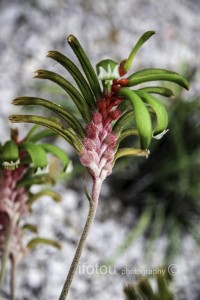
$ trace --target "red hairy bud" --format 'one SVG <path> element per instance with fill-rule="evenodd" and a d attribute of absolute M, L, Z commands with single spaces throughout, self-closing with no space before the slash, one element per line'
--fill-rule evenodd
<path fill-rule="evenodd" d="M 95 112 L 93 115 L 93 120 L 94 124 L 98 125 L 101 124 L 102 124 L 102 116 L 99 112 Z"/>
<path fill-rule="evenodd" d="M 118 119 L 121 115 L 121 111 L 118 109 L 114 109 L 116 110 L 111 111 L 109 115 L 110 119 L 113 121 Z"/>
<path fill-rule="evenodd" d="M 126 60 L 124 60 L 120 63 L 119 68 L 119 72 L 120 76 L 124 76 L 127 72 L 124 68 L 124 63 L 125 65 Z"/>
<path fill-rule="evenodd" d="M 87 137 L 93 139 L 97 136 L 98 130 L 97 126 L 92 122 L 93 123 L 89 123 L 86 127 L 86 131 Z"/>

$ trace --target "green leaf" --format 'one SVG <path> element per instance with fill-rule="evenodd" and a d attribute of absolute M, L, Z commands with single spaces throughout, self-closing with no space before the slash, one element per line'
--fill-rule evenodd
<path fill-rule="evenodd" d="M 30 250 L 32 250 L 39 245 L 47 245 L 52 246 L 60 250 L 61 249 L 61 245 L 57 241 L 45 238 L 36 238 L 32 239 L 27 245 L 27 248 Z"/>
<path fill-rule="evenodd" d="M 46 153 L 43 148 L 38 145 L 35 144 L 31 142 L 26 142 L 22 144 L 21 147 L 27 151 L 30 156 L 32 164 L 33 163 L 34 168 L 39 168 L 43 169 L 47 167 L 48 162 L 47 158 Z"/>
<path fill-rule="evenodd" d="M 143 277 L 138 284 L 138 287 L 139 289 L 145 296 L 148 300 L 155 300 L 154 293 L 152 288 L 147 278 L 145 277 Z"/>
<path fill-rule="evenodd" d="M 143 34 L 135 45 L 128 58 L 127 59 L 123 61 L 123 69 L 127 72 L 131 67 L 133 60 L 135 56 L 138 51 L 142 46 L 151 36 L 155 34 L 155 31 L 148 31 Z"/>
<path fill-rule="evenodd" d="M 77 57 L 80 63 L 87 78 L 91 88 L 95 96 L 96 100 L 98 100 L 102 98 L 102 95 L 100 85 L 98 79 L 94 70 L 86 54 L 76 37 L 72 35 L 70 35 L 67 39 L 69 44 Z"/>
<path fill-rule="evenodd" d="M 129 284 L 124 287 L 124 292 L 126 296 L 126 299 L 129 300 L 142 300 L 142 299 L 138 293 L 137 292 L 134 286 L 134 285 Z"/>
<path fill-rule="evenodd" d="M 35 78 L 43 79 L 47 79 L 56 83 L 65 90 L 74 102 L 83 118 L 86 122 L 89 122 L 91 118 L 91 112 L 87 102 L 86 101 L 81 95 L 75 87 L 63 77 L 53 72 L 48 71 L 44 70 L 38 70 L 36 71 L 35 72 Z"/>
<path fill-rule="evenodd" d="M 63 120 L 69 124 L 77 134 L 79 136 L 82 138 L 85 136 L 85 133 L 83 128 L 81 124 L 73 115 L 69 113 L 60 106 L 45 99 L 33 97 L 19 97 L 21 98 L 17 98 L 12 101 L 12 104 L 17 105 L 39 105 L 49 109 L 54 112 L 61 116 Z"/>
<path fill-rule="evenodd" d="M 119 246 L 112 255 L 107 264 L 108 266 L 108 263 L 112 263 L 112 264 L 116 262 L 120 256 L 126 252 L 128 248 L 132 247 L 132 246 L 134 242 L 137 238 L 142 236 L 142 235 L 149 226 L 152 216 L 152 209 L 150 208 L 145 210 L 144 211 L 140 218 L 130 231 L 125 237 L 124 239 Z"/>
<path fill-rule="evenodd" d="M 43 126 L 47 127 L 51 129 L 55 132 L 61 136 L 72 146 L 79 152 L 83 146 L 80 140 L 69 130 L 65 129 L 59 124 L 47 118 L 31 115 L 11 115 L 10 117 L 9 115 L 9 120 L 14 123 L 24 123 L 22 122 L 28 123 L 32 123 L 39 124 Z"/>
<path fill-rule="evenodd" d="M 68 156 L 67 153 L 60 148 L 54 145 L 45 143 L 41 143 L 43 144 L 40 144 L 40 148 L 41 147 L 46 151 L 44 152 L 50 153 L 58 157 L 61 161 L 63 166 L 63 170 L 65 171 L 69 163 L 69 161 L 70 161 Z"/>
<path fill-rule="evenodd" d="M 93 94 L 86 80 L 82 74 L 73 62 L 67 57 L 60 53 L 56 51 L 50 51 L 47 53 L 47 57 L 49 57 L 55 60 L 61 64 L 72 76 L 77 84 L 85 100 L 88 101 L 88 105 L 94 109 L 95 109 L 96 105 L 95 104 L 95 99 Z"/>
<path fill-rule="evenodd" d="M 141 99 L 137 94 L 137 93 L 127 88 L 121 88 L 118 93 L 120 96 L 124 97 L 130 101 L 133 107 L 135 119 L 135 122 L 139 133 L 141 145 L 142 150 L 143 149 L 148 149 L 152 136 L 152 128 L 151 119 L 147 108 Z"/>

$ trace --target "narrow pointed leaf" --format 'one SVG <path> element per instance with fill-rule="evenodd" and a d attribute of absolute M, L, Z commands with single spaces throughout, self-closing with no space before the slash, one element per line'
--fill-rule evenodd
<path fill-rule="evenodd" d="M 17 98 L 12 101 L 12 104 L 17 105 L 39 105 L 49 109 L 54 112 L 58 114 L 63 120 L 69 124 L 80 137 L 84 137 L 85 135 L 84 129 L 83 128 L 81 124 L 72 114 L 68 113 L 65 109 L 60 106 L 45 99 L 33 97 L 19 97 L 21 98 Z"/>
<path fill-rule="evenodd" d="M 16 123 L 24 123 L 22 122 L 28 123 L 32 123 L 39 124 L 43 126 L 47 127 L 51 129 L 61 136 L 71 145 L 79 152 L 80 151 L 82 147 L 82 143 L 81 142 L 73 133 L 66 129 L 65 129 L 59 124 L 46 118 L 32 115 L 11 115 L 9 118 L 10 121 Z"/>
<path fill-rule="evenodd" d="M 139 294 L 138 294 L 136 289 L 135 289 L 134 285 L 129 284 L 124 287 L 124 292 L 126 296 L 126 300 L 142 300 L 142 299 Z"/>
<path fill-rule="evenodd" d="M 133 91 L 132 91 L 127 88 L 121 88 L 119 91 L 119 95 L 124 97 L 130 101 L 133 107 L 133 108 L 135 119 L 136 126 L 138 130 L 140 138 L 141 146 L 142 149 L 148 149 L 151 140 L 152 134 L 152 130 L 151 119 L 147 108 L 140 97 Z"/>
<path fill-rule="evenodd" d="M 148 75 L 140 76 L 135 78 L 130 76 L 128 79 L 128 85 L 129 87 L 137 85 L 145 82 L 156 81 L 168 81 L 173 82 L 183 87 L 188 90 L 189 89 L 189 85 L 186 79 L 185 79 L 179 75 L 173 74 L 151 74 L 153 75 Z"/>
<path fill-rule="evenodd" d="M 36 168 L 40 168 L 42 169 L 47 167 L 48 162 L 47 158 L 46 153 L 43 148 L 38 145 L 31 142 L 26 142 L 22 144 L 21 147 L 27 151 L 30 157 L 34 167 Z"/>
<path fill-rule="evenodd" d="M 155 299 L 153 290 L 147 278 L 145 277 L 139 282 L 138 286 L 139 290 L 143 293 L 141 294 L 144 294 L 146 298 L 150 300 L 154 300 Z"/>
<path fill-rule="evenodd" d="M 127 59 L 125 61 L 123 65 L 124 70 L 127 72 L 131 67 L 133 60 L 135 56 L 138 51 L 142 46 L 151 36 L 155 34 L 155 31 L 148 31 L 143 34 L 135 45 L 131 53 Z"/>
<path fill-rule="evenodd" d="M 156 136 L 166 132 L 168 124 L 168 115 L 165 106 L 155 98 L 155 97 L 144 92 L 138 91 L 137 93 L 139 94 L 143 101 L 144 101 L 151 106 L 155 113 L 156 114 L 157 122 L 156 126 L 153 132 L 153 136 L 157 137 Z"/>
<path fill-rule="evenodd" d="M 95 99 L 93 94 L 88 83 L 82 74 L 73 62 L 67 57 L 60 53 L 56 51 L 50 51 L 47 53 L 47 57 L 49 57 L 55 60 L 61 64 L 72 76 L 77 84 L 85 100 L 88 101 L 89 106 L 95 109 Z"/>
<path fill-rule="evenodd" d="M 50 189 L 46 189 L 44 190 L 43 190 L 31 196 L 27 202 L 27 204 L 29 207 L 43 196 L 48 196 L 52 198 L 55 202 L 60 202 L 61 200 L 61 196 L 57 193 Z"/>
<path fill-rule="evenodd" d="M 91 88 L 95 96 L 96 100 L 97 100 L 101 99 L 102 95 L 100 85 L 96 74 L 86 54 L 76 37 L 72 35 L 70 35 L 67 40 L 69 44 L 73 50 L 79 61 L 87 78 Z"/>
<path fill-rule="evenodd" d="M 149 87 L 142 88 L 137 90 L 139 91 L 149 93 L 162 95 L 162 96 L 166 97 L 170 97 L 174 98 L 174 94 L 172 90 L 164 87 L 151 86 Z"/>
<path fill-rule="evenodd" d="M 65 171 L 69 163 L 69 161 L 70 161 L 68 156 L 67 153 L 60 148 L 54 145 L 45 143 L 41 143 L 43 144 L 40 144 L 40 148 L 41 147 L 46 151 L 44 152 L 50 153 L 58 157 L 60 160 L 63 166 L 63 170 Z"/>
<path fill-rule="evenodd" d="M 47 245 L 52 246 L 58 249 L 61 249 L 61 245 L 57 241 L 45 238 L 35 238 L 33 239 L 27 244 L 27 248 L 30 250 L 32 250 L 39 245 Z"/>
<path fill-rule="evenodd" d="M 44 70 L 37 70 L 34 77 L 36 78 L 43 79 L 47 79 L 52 81 L 56 83 L 65 90 L 74 102 L 77 107 L 83 118 L 86 122 L 90 121 L 91 113 L 88 104 L 75 87 L 64 78 L 56 73 Z"/>

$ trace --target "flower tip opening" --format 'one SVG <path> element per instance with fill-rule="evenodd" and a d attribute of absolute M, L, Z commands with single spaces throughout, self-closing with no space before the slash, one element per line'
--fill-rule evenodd
<path fill-rule="evenodd" d="M 165 129 L 167 130 L 164 130 L 161 132 L 155 135 L 153 133 L 152 136 L 154 139 L 158 139 L 158 140 L 162 138 L 169 130 L 170 129 Z"/>
<path fill-rule="evenodd" d="M 67 41 L 70 43 L 74 42 L 76 39 L 74 35 L 70 35 L 67 37 Z"/>

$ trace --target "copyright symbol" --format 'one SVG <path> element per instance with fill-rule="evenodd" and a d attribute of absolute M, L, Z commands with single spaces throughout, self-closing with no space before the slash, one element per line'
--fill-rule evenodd
<path fill-rule="evenodd" d="M 175 264 L 171 264 L 168 268 L 168 272 L 171 276 L 175 276 L 178 275 L 179 271 L 179 267 Z"/>

